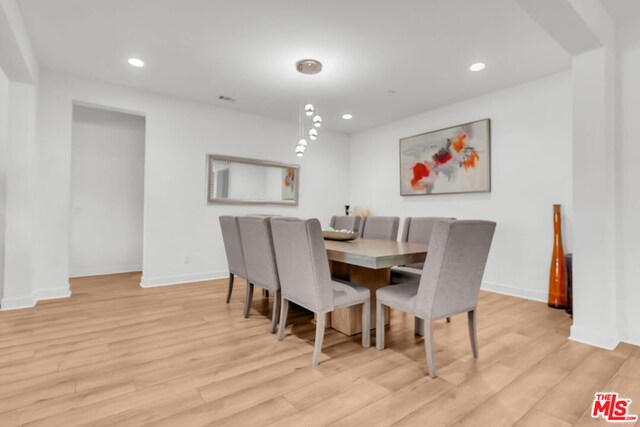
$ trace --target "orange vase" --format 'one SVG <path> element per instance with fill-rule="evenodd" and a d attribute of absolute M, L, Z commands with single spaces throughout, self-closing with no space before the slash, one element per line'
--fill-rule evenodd
<path fill-rule="evenodd" d="M 561 217 L 561 205 L 553 205 L 554 213 L 554 236 L 553 251 L 551 263 L 549 285 L 548 305 L 553 308 L 564 309 L 567 305 L 567 273 L 566 264 L 562 242 Z"/>

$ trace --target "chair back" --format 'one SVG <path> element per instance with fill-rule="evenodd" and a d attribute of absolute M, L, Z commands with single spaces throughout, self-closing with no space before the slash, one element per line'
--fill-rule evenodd
<path fill-rule="evenodd" d="M 476 307 L 483 275 L 496 225 L 495 222 L 476 220 L 447 220 L 438 222 L 434 227 L 428 253 L 422 274 L 416 299 L 415 311 L 418 316 L 429 319 L 438 319 L 449 315 L 471 310 Z"/>
<path fill-rule="evenodd" d="M 347 216 L 332 216 L 331 218 L 330 225 L 333 229 L 338 230 L 344 229 L 357 232 L 361 231 L 361 216 L 345 215 Z"/>
<path fill-rule="evenodd" d="M 400 217 L 371 216 L 373 217 L 363 217 L 361 223 L 361 227 L 360 237 L 367 239 L 376 239 L 397 241 Z"/>
<path fill-rule="evenodd" d="M 320 223 L 317 219 L 273 218 L 271 224 L 277 266 L 280 279 L 281 290 L 283 297 L 316 313 L 329 311 L 334 309 L 333 294 L 327 256 Z"/>
<path fill-rule="evenodd" d="M 219 219 L 228 264 L 228 268 L 230 273 L 246 279 L 247 274 L 246 269 L 237 219 L 235 216 L 220 216 Z"/>
<path fill-rule="evenodd" d="M 280 289 L 280 285 L 279 281 L 269 217 L 263 216 L 246 216 L 237 218 L 239 227 L 247 274 L 247 280 L 253 284 L 272 291 L 276 291 Z"/>
<path fill-rule="evenodd" d="M 428 245 L 430 241 L 434 225 L 439 221 L 446 220 L 452 220 L 456 218 L 438 217 L 407 217 L 404 222 L 403 231 L 401 238 L 402 243 L 403 242 L 419 243 Z"/>
<path fill-rule="evenodd" d="M 402 242 L 407 242 L 424 244 L 429 245 L 434 225 L 439 221 L 455 219 L 456 218 L 434 217 L 407 217 L 404 222 L 403 231 L 401 239 Z M 422 269 L 425 263 L 414 263 L 407 266 L 413 268 Z"/>

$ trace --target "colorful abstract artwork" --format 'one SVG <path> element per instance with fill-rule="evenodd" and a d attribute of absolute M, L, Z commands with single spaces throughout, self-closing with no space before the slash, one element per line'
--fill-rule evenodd
<path fill-rule="evenodd" d="M 282 200 L 294 200 L 295 196 L 296 176 L 296 170 L 292 168 L 287 168 L 282 170 L 282 177 L 283 181 L 282 188 Z"/>
<path fill-rule="evenodd" d="M 490 192 L 491 173 L 490 168 L 490 119 L 478 121 L 405 138 L 400 140 L 400 176 L 401 196 L 478 192 Z"/>

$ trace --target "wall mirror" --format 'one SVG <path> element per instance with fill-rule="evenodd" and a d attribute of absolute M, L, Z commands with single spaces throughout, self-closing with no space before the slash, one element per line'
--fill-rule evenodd
<path fill-rule="evenodd" d="M 267 205 L 297 205 L 299 189 L 299 165 L 282 163 L 264 160 L 211 154 L 207 158 L 208 177 L 207 198 L 209 204 L 244 204 Z"/>

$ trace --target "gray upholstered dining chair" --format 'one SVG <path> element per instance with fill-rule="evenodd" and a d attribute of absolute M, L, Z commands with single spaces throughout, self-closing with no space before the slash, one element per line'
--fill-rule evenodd
<path fill-rule="evenodd" d="M 271 334 L 276 332 L 280 300 L 280 283 L 276 263 L 269 217 L 262 216 L 237 217 L 247 274 L 247 288 L 244 312 L 245 319 L 250 316 L 254 286 L 257 286 L 272 293 L 274 298 L 271 328 Z"/>
<path fill-rule="evenodd" d="M 434 225 L 439 221 L 446 220 L 451 220 L 456 218 L 444 217 L 407 217 L 404 222 L 401 242 L 419 243 L 429 245 Z M 423 262 L 391 268 L 391 279 L 392 283 L 396 283 L 411 280 L 419 280 L 424 263 Z"/>
<path fill-rule="evenodd" d="M 336 309 L 358 305 L 363 305 L 362 316 L 362 346 L 366 348 L 370 347 L 370 291 L 366 287 L 331 280 L 327 255 L 320 224 L 317 219 L 273 218 L 271 222 L 277 265 L 280 278 L 282 297 L 281 312 L 278 333 L 278 341 L 284 338 L 289 301 L 308 309 L 316 314 L 316 328 L 314 349 L 312 357 L 312 366 L 316 366 L 319 360 L 324 336 L 326 314 Z"/>
<path fill-rule="evenodd" d="M 361 229 L 361 216 L 346 215 L 344 216 L 332 216 L 330 221 L 330 225 L 333 229 L 338 230 L 343 230 L 343 229 L 357 232 L 359 233 Z"/>
<path fill-rule="evenodd" d="M 363 217 L 361 221 L 360 232 L 360 237 L 367 239 L 376 239 L 397 241 L 397 239 L 400 217 L 371 216 L 373 217 Z"/>
<path fill-rule="evenodd" d="M 229 274 L 227 295 L 225 303 L 229 303 L 232 293 L 235 275 L 247 279 L 246 267 L 245 262 L 240 235 L 237 218 L 233 216 L 220 216 L 219 219 L 227 259 Z"/>
<path fill-rule="evenodd" d="M 403 311 L 423 320 L 425 329 L 424 339 L 429 375 L 435 378 L 437 374 L 431 321 L 462 313 L 467 313 L 470 338 L 473 356 L 478 358 L 478 350 L 476 334 L 476 309 L 481 283 L 496 225 L 494 222 L 477 220 L 450 220 L 437 222 L 434 228 L 427 256 L 420 281 L 403 283 L 377 290 L 376 321 L 376 348 L 381 351 L 384 347 L 384 305 Z"/>
<path fill-rule="evenodd" d="M 402 242 L 418 243 L 429 245 L 434 225 L 439 221 L 444 220 L 451 220 L 456 218 L 444 217 L 407 217 L 404 222 L 403 231 L 401 238 Z M 421 262 L 403 266 L 393 267 L 391 270 L 391 283 L 394 284 L 409 281 L 419 281 L 421 276 L 424 263 Z M 417 335 L 424 336 L 423 323 L 418 319 L 415 320 L 415 330 Z M 447 323 L 451 319 L 447 316 Z"/>

